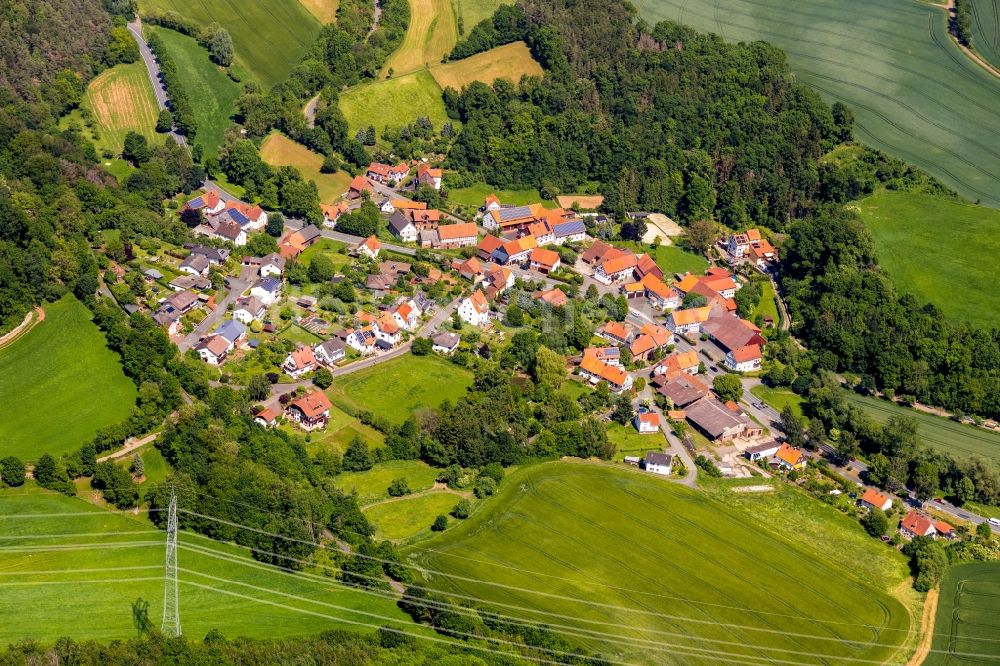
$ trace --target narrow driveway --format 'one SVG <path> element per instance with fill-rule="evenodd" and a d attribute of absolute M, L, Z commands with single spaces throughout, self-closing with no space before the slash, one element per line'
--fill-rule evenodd
<path fill-rule="evenodd" d="M 142 35 L 141 21 L 138 17 L 133 21 L 127 24 L 127 29 L 136 41 L 142 59 L 146 67 L 148 77 L 152 86 L 157 104 L 160 110 L 168 108 L 168 99 L 167 92 L 163 83 L 160 68 L 151 50 Z M 179 145 L 186 146 L 186 138 L 175 131 L 171 131 L 171 135 Z"/>
<path fill-rule="evenodd" d="M 253 279 L 253 267 L 244 266 L 239 277 L 232 280 L 224 298 L 216 304 L 215 310 L 210 312 L 200 324 L 177 345 L 182 354 L 199 342 L 228 312 L 228 306 L 234 302 L 250 285 Z"/>

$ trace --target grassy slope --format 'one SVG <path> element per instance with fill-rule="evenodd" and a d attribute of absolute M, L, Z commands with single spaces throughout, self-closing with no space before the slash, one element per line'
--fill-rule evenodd
<path fill-rule="evenodd" d="M 322 448 L 328 448 L 343 454 L 353 437 L 359 437 L 368 444 L 371 450 L 384 444 L 384 436 L 377 430 L 361 423 L 358 419 L 336 407 L 332 408 L 327 428 L 322 432 L 313 433 L 310 441 L 307 445 L 307 449 L 311 454 Z"/>
<path fill-rule="evenodd" d="M 540 201 L 547 207 L 556 207 L 557 203 L 551 200 L 543 201 L 538 189 L 520 190 L 499 190 L 485 183 L 481 183 L 469 187 L 452 189 L 448 190 L 448 198 L 452 202 L 464 205 L 477 207 L 482 206 L 487 196 L 492 193 L 497 195 L 503 204 L 516 205 L 526 205 Z"/>
<path fill-rule="evenodd" d="M 693 3 L 686 0 L 639 0 L 636 5 L 647 20 L 674 19 L 700 30 L 716 32 L 731 41 L 766 40 L 785 51 L 792 69 L 801 81 L 815 87 L 828 102 L 839 100 L 851 107 L 857 117 L 856 134 L 862 140 L 931 173 L 969 198 L 1000 208 L 1000 154 L 994 138 L 1000 104 L 1000 87 L 996 79 L 966 58 L 948 36 L 944 10 L 924 4 L 894 0 L 805 0 L 793 4 L 776 0 L 719 0 L 714 3 Z"/>
<path fill-rule="evenodd" d="M 652 248 L 652 246 L 637 242 L 619 243 L 624 247 L 628 247 L 636 252 L 645 252 L 651 256 L 664 273 L 667 283 L 671 281 L 671 275 L 688 272 L 697 273 L 703 273 L 708 266 L 708 262 L 703 256 L 684 250 L 678 246 L 670 245 L 662 245 Z"/>
<path fill-rule="evenodd" d="M 437 129 L 448 120 L 441 95 L 442 91 L 429 72 L 420 71 L 413 74 L 365 84 L 353 87 L 340 96 L 340 106 L 348 122 L 351 135 L 359 128 L 372 125 L 380 132 L 386 126 L 402 126 L 421 116 L 429 117 Z"/>
<path fill-rule="evenodd" d="M 29 488 L 32 492 L 0 490 L 0 536 L 87 534 L 70 538 L 30 538 L 4 542 L 4 547 L 48 546 L 56 544 L 111 544 L 130 541 L 151 541 L 152 545 L 130 548 L 80 549 L 43 552 L 0 551 L 0 569 L 7 573 L 38 571 L 58 572 L 5 577 L 4 595 L 0 595 L 0 642 L 13 642 L 28 636 L 49 642 L 65 634 L 77 639 L 119 640 L 135 635 L 130 604 L 139 597 L 150 602 L 149 618 L 154 626 L 160 626 L 163 589 L 163 534 L 121 535 L 115 532 L 153 529 L 144 518 L 111 514 L 82 501 Z M 200 639 L 212 628 L 220 628 L 226 636 L 272 637 L 316 633 L 338 626 L 335 621 L 302 613 L 301 609 L 361 622 L 391 624 L 356 612 L 370 612 L 406 623 L 391 601 L 340 587 L 332 580 L 320 584 L 255 563 L 232 563 L 186 549 L 183 544 L 212 548 L 213 552 L 249 558 L 247 551 L 183 532 L 180 537 L 180 607 L 184 634 Z M 72 516 L 31 519 L 4 518 L 15 515 L 90 512 L 93 516 Z M 300 596 L 351 609 L 343 611 L 287 597 L 275 592 Z M 71 573 L 75 568 L 151 567 L 147 569 Z M 245 599 L 195 587 L 192 582 L 252 597 Z M 291 606 L 286 610 L 257 601 L 261 599 Z M 213 580 L 207 575 L 245 584 Z"/>
<path fill-rule="evenodd" d="M 339 0 L 300 0 L 304 8 L 318 21 L 322 24 L 327 24 L 334 23 L 336 18 L 336 14 L 339 4 Z"/>
<path fill-rule="evenodd" d="M 344 243 L 325 238 L 323 238 L 308 248 L 298 258 L 299 262 L 308 266 L 316 255 L 321 254 L 329 258 L 338 270 L 344 266 L 351 263 L 351 258 L 348 254 L 339 252 L 339 250 L 349 247 Z"/>
<path fill-rule="evenodd" d="M 394 479 L 401 477 L 406 478 L 411 491 L 418 492 L 431 489 L 439 471 L 420 461 L 391 461 L 378 464 L 370 470 L 363 472 L 344 472 L 336 477 L 335 485 L 346 492 L 357 494 L 359 503 L 364 505 L 388 499 L 388 487 Z"/>
<path fill-rule="evenodd" d="M 228 30 L 233 40 L 235 52 L 235 64 L 246 70 L 267 89 L 284 80 L 319 33 L 320 24 L 298 0 L 269 0 L 265 2 L 234 2 L 230 0 L 140 0 L 140 10 L 162 12 L 173 10 L 203 26 L 216 22 Z"/>
<path fill-rule="evenodd" d="M 949 568 L 942 579 L 934 629 L 935 636 L 931 648 L 943 652 L 931 653 L 923 664 L 934 666 L 989 663 L 986 660 L 1000 658 L 1000 643 L 996 639 L 1000 634 L 1000 562 L 963 564 Z M 980 658 L 958 657 L 948 653 L 964 652 L 991 656 Z"/>
<path fill-rule="evenodd" d="M 411 19 L 402 44 L 387 60 L 383 68 L 383 77 L 392 69 L 395 77 L 437 64 L 452 50 L 458 39 L 457 25 L 451 0 L 410 0 Z"/>
<path fill-rule="evenodd" d="M 84 305 L 71 296 L 45 306 L 46 319 L 28 333 L 0 351 L 0 402 L 5 412 L 0 421 L 0 456 L 13 455 L 34 461 L 43 453 L 57 454 L 74 450 L 91 439 L 98 428 L 118 422 L 127 417 L 136 397 L 135 385 L 123 374 L 117 355 L 106 347 L 103 335 L 91 321 L 91 315 Z"/>
<path fill-rule="evenodd" d="M 773 388 L 762 384 L 752 387 L 751 393 L 780 412 L 789 404 L 797 415 L 802 415 L 802 397 L 789 390 Z"/>
<path fill-rule="evenodd" d="M 918 422 L 918 436 L 921 441 L 931 447 L 943 452 L 947 452 L 959 458 L 968 458 L 975 455 L 994 461 L 1000 461 L 1000 435 L 971 425 L 965 425 L 940 417 L 890 403 L 880 399 L 862 396 L 850 391 L 847 395 L 848 400 L 863 408 L 875 421 L 884 422 L 892 415 L 910 416 Z"/>
<path fill-rule="evenodd" d="M 440 88 L 452 87 L 458 90 L 474 81 L 481 81 L 491 85 L 497 78 L 508 78 L 515 83 L 519 82 L 522 75 L 542 76 L 543 72 L 542 68 L 533 58 L 524 42 L 514 42 L 464 59 L 434 66 L 431 71 Z"/>
<path fill-rule="evenodd" d="M 803 495 L 804 503 L 775 494 L 756 499 L 776 506 L 781 514 L 795 510 L 792 520 L 759 520 L 731 504 L 639 472 L 602 465 L 551 463 L 509 475 L 491 504 L 411 555 L 432 569 L 469 577 L 472 581 L 433 575 L 430 585 L 519 607 L 504 612 L 566 624 L 568 620 L 542 616 L 543 611 L 575 617 L 571 625 L 659 642 L 655 647 L 631 642 L 600 645 L 603 654 L 626 661 L 670 663 L 718 663 L 718 657 L 746 655 L 803 662 L 796 650 L 887 661 L 892 655 L 892 648 L 849 649 L 839 642 L 843 638 L 897 645 L 905 639 L 909 624 L 907 609 L 884 591 L 906 579 L 906 568 L 900 555 L 865 537 L 856 522 Z M 478 579 L 516 587 L 525 591 L 473 582 Z M 816 544 L 814 531 L 831 534 Z M 539 589 L 562 598 L 532 594 Z M 787 636 L 788 631 L 818 638 Z M 876 626 L 874 632 L 855 623 Z"/>
<path fill-rule="evenodd" d="M 609 425 L 607 429 L 609 441 L 616 445 L 616 459 L 620 460 L 625 456 L 642 456 L 648 451 L 662 451 L 668 445 L 662 434 L 639 434 L 632 424 L 625 426 L 617 423 Z"/>
<path fill-rule="evenodd" d="M 140 133 L 152 142 L 159 143 L 163 140 L 155 131 L 158 109 L 144 64 L 138 62 L 130 64 L 121 64 L 107 70 L 91 81 L 80 105 L 91 112 L 97 133 L 95 144 L 98 151 L 108 150 L 116 154 L 122 151 L 125 134 L 130 131 Z M 67 121 L 75 120 L 83 124 L 78 111 L 67 115 Z"/>
<path fill-rule="evenodd" d="M 345 193 L 351 180 L 351 175 L 343 171 L 327 174 L 320 171 L 323 161 L 323 156 L 290 139 L 282 134 L 275 132 L 265 138 L 260 151 L 262 159 L 273 166 L 291 166 L 297 168 L 305 179 L 315 182 L 319 190 L 320 202 L 331 203 Z"/>
<path fill-rule="evenodd" d="M 200 47 L 194 39 L 173 31 L 146 25 L 145 30 L 160 36 L 183 75 L 184 83 L 192 104 L 197 125 L 196 143 L 203 145 L 205 157 L 215 156 L 223 141 L 223 133 L 231 123 L 230 118 L 235 110 L 235 104 L 240 92 L 240 86 L 232 81 L 210 61 L 206 50 Z"/>
<path fill-rule="evenodd" d="M 385 363 L 338 378 L 327 392 L 333 402 L 350 410 L 366 410 L 397 423 L 405 421 L 415 409 L 437 406 L 446 399 L 454 400 L 463 395 L 472 381 L 472 373 L 436 356 L 419 356 L 405 355 Z"/>
<path fill-rule="evenodd" d="M 503 4 L 512 4 L 507 2 L 501 2 L 498 0 L 458 0 L 458 7 L 463 19 L 465 32 L 467 36 L 473 27 L 481 21 L 492 16 L 498 7 Z"/>
<path fill-rule="evenodd" d="M 1000 211 L 928 195 L 886 192 L 865 198 L 856 204 L 875 239 L 880 264 L 889 272 L 900 290 L 913 293 L 919 301 L 934 303 L 949 319 L 965 321 L 978 326 L 1000 326 L 1000 313 L 995 292 L 992 288 L 995 258 L 1000 252 L 1000 239 L 995 232 L 1000 226 Z"/>
<path fill-rule="evenodd" d="M 365 516 L 377 527 L 376 537 L 397 541 L 409 539 L 419 534 L 430 533 L 430 526 L 438 515 L 447 515 L 456 504 L 461 500 L 461 496 L 451 491 L 443 490 L 428 493 L 413 497 L 407 497 L 391 500 L 370 506 L 364 509 Z"/>
<path fill-rule="evenodd" d="M 972 11 L 972 47 L 977 53 L 995 67 L 1000 68 L 1000 4 L 995 0 L 969 0 Z"/>

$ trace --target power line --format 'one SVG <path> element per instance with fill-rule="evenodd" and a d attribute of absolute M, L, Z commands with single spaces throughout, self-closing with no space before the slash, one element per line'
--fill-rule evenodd
<path fill-rule="evenodd" d="M 24 546 L 0 546 L 0 552 L 33 552 L 66 551 L 100 549 L 132 548 L 136 547 L 159 546 L 163 545 L 163 541 L 136 541 L 132 542 L 125 542 L 105 544 L 95 543 L 59 544 Z"/>
<path fill-rule="evenodd" d="M 177 637 L 181 635 L 181 627 L 179 606 L 177 548 L 178 523 L 177 518 L 177 497 L 172 487 L 169 504 L 164 575 L 164 600 L 161 630 L 164 635 L 172 637 Z"/>
<path fill-rule="evenodd" d="M 94 584 L 147 582 L 154 581 L 162 581 L 161 577 L 157 576 L 155 577 L 145 577 L 122 579 L 104 579 L 82 580 L 52 581 L 35 581 L 13 582 L 0 582 L 0 586 L 5 587 L 30 586 L 65 585 L 85 585 Z"/>
<path fill-rule="evenodd" d="M 0 572 L 0 576 L 22 576 L 90 573 L 118 572 L 133 570 L 139 570 L 160 569 L 159 565 L 137 565 L 135 566 L 112 567 L 102 568 L 68 569 L 37 571 L 6 571 Z"/>
<path fill-rule="evenodd" d="M 116 510 L 54 513 L 30 514 L 16 514 L 0 515 L 0 521 L 4 520 L 25 519 L 35 519 L 61 517 L 105 517 L 108 515 L 132 515 L 136 513 L 147 513 L 163 511 L 164 509 L 149 508 L 145 509 L 138 508 L 130 510 Z"/>
<path fill-rule="evenodd" d="M 42 539 L 79 537 L 96 536 L 93 531 L 88 533 L 37 534 L 32 534 L 5 536 L 0 536 L 0 540 Z M 152 529 L 150 530 L 118 531 L 105 534 L 116 536 L 133 535 L 162 534 L 162 530 Z"/>

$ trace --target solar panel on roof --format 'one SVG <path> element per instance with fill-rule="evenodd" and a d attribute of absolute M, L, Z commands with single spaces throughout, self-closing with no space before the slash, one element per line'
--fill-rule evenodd
<path fill-rule="evenodd" d="M 192 208 L 200 208 L 205 206 L 206 204 L 202 197 L 197 197 L 189 202 L 189 206 Z"/>
<path fill-rule="evenodd" d="M 531 217 L 531 209 L 526 206 L 517 206 L 519 207 L 506 208 L 502 208 L 499 212 L 501 220 L 505 221 L 510 219 L 514 219 L 527 217 Z"/>
<path fill-rule="evenodd" d="M 250 224 L 251 220 L 246 216 L 239 211 L 235 209 L 230 209 L 228 213 L 231 219 L 242 227 Z"/>

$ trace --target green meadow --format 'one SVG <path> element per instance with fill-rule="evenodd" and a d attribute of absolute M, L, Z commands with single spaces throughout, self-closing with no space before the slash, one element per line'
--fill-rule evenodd
<path fill-rule="evenodd" d="M 1000 308 L 992 287 L 995 259 L 1000 253 L 1000 211 L 931 195 L 894 192 L 886 192 L 871 196 L 854 203 L 875 240 L 879 263 L 892 277 L 900 292 L 911 292 L 922 303 L 931 302 L 951 320 L 964 321 L 976 326 L 989 327 L 1000 326 Z"/>
<path fill-rule="evenodd" d="M 435 407 L 447 399 L 453 401 L 463 395 L 472 382 L 472 372 L 435 356 L 415 356 L 407 354 L 384 363 L 336 378 L 332 387 L 326 391 L 333 403 L 352 413 L 365 410 L 396 423 L 402 423 L 417 409 Z"/>
<path fill-rule="evenodd" d="M 438 515 L 447 515 L 462 498 L 459 494 L 446 490 L 441 490 L 410 497 L 395 498 L 371 505 L 363 510 L 366 518 L 376 526 L 376 537 L 396 541 L 407 540 L 419 535 L 431 534 L 430 527 Z"/>
<path fill-rule="evenodd" d="M 802 415 L 802 408 L 803 398 L 790 390 L 771 387 L 763 384 L 759 384 L 751 388 L 751 393 L 780 412 L 787 406 L 791 406 L 792 410 L 798 415 Z"/>
<path fill-rule="evenodd" d="M 58 302 L 44 305 L 45 319 L 0 352 L 0 402 L 4 407 L 4 416 L 0 420 L 0 456 L 13 455 L 33 461 L 45 452 L 56 455 L 74 450 L 90 440 L 99 428 L 124 420 L 129 414 L 137 394 L 134 383 L 124 375 L 117 355 L 106 347 L 104 336 L 93 322 L 90 311 L 73 296 L 66 296 Z"/>
<path fill-rule="evenodd" d="M 764 40 L 783 50 L 797 79 L 815 88 L 827 102 L 842 101 L 856 114 L 855 135 L 862 140 L 936 176 L 968 199 L 1000 208 L 1000 150 L 995 139 L 1000 114 L 1000 82 L 962 53 L 948 34 L 946 11 L 942 5 L 894 0 L 724 0 L 693 2 L 686 0 L 638 0 L 635 4 L 648 21 L 673 20 L 703 31 L 713 32 L 731 42 Z"/>
<path fill-rule="evenodd" d="M 982 57 L 994 67 L 1000 68 L 1000 3 L 996 0 L 970 0 L 972 37 L 972 48 Z"/>
<path fill-rule="evenodd" d="M 360 504 L 365 505 L 389 499 L 388 488 L 394 479 L 402 477 L 406 479 L 410 489 L 413 493 L 429 490 L 433 487 L 439 471 L 423 462 L 414 461 L 391 461 L 377 464 L 370 470 L 362 472 L 344 472 L 337 476 L 334 483 L 340 489 L 348 493 L 355 493 Z"/>
<path fill-rule="evenodd" d="M 0 560 L 4 589 L 0 599 L 0 642 L 11 643 L 27 638 L 50 642 L 62 636 L 108 641 L 136 636 L 131 604 L 139 599 L 149 602 L 148 616 L 153 626 L 160 627 L 163 595 L 164 535 L 143 517 L 110 513 L 81 500 L 41 491 L 29 483 L 24 489 L 0 491 Z M 337 628 L 367 631 L 353 623 L 413 627 L 391 599 L 341 586 L 333 577 L 322 581 L 280 571 L 251 559 L 247 550 L 182 531 L 179 537 L 179 601 L 183 634 L 199 640 L 211 629 L 219 629 L 228 638 L 243 636 L 262 638 L 316 633 Z"/>
<path fill-rule="evenodd" d="M 426 116 L 432 121 L 437 131 L 448 119 L 442 98 L 442 91 L 429 71 L 421 70 L 407 75 L 354 86 L 340 95 L 340 107 L 346 118 L 352 135 L 360 128 L 372 126 L 380 133 L 386 126 L 399 127 L 414 121 L 417 117 Z"/>
<path fill-rule="evenodd" d="M 855 521 L 795 490 L 747 499 L 773 506 L 778 517 L 758 518 L 755 509 L 636 471 L 596 464 L 555 462 L 523 469 L 505 477 L 499 493 L 468 519 L 405 553 L 430 570 L 429 584 L 446 593 L 480 598 L 504 614 L 542 623 L 610 659 L 626 663 L 712 664 L 750 659 L 776 663 L 844 663 L 848 660 L 898 663 L 906 659 L 904 646 L 912 629 L 909 609 L 889 592 L 908 578 L 904 557 L 866 536 Z"/>
<path fill-rule="evenodd" d="M 232 37 L 235 54 L 234 64 L 249 72 L 266 90 L 285 79 L 290 71 L 300 60 L 305 51 L 319 34 L 320 24 L 298 0 L 269 0 L 265 2 L 231 2 L 227 0 L 140 0 L 140 9 L 144 12 L 155 11 L 161 13 L 172 10 L 204 27 L 214 22 L 226 29 Z M 192 101 L 198 98 L 192 94 Z"/>
<path fill-rule="evenodd" d="M 991 663 L 1000 657 L 1000 643 L 997 639 L 1000 634 L 1000 562 L 958 564 L 949 568 L 942 578 L 935 621 L 932 651 L 924 662 L 927 666 L 956 666 L 964 664 Z"/>
<path fill-rule="evenodd" d="M 656 247 L 638 242 L 628 242 L 620 244 L 637 252 L 643 252 L 650 255 L 663 272 L 668 284 L 672 275 L 679 273 L 703 273 L 708 267 L 708 262 L 704 256 L 691 252 L 674 245 L 660 245 Z"/>
<path fill-rule="evenodd" d="M 971 425 L 961 424 L 955 421 L 902 406 L 872 397 L 862 396 L 852 392 L 847 392 L 846 397 L 852 403 L 862 408 L 871 418 L 880 423 L 884 423 L 891 416 L 906 416 L 915 419 L 918 425 L 917 435 L 920 441 L 934 449 L 964 459 L 976 456 L 995 461 L 1000 460 L 1000 434 Z"/>
<path fill-rule="evenodd" d="M 202 145 L 206 157 L 217 155 L 225 130 L 231 123 L 230 119 L 236 109 L 236 101 L 241 91 L 241 86 L 233 81 L 218 67 L 211 62 L 207 51 L 199 45 L 195 39 L 171 30 L 152 26 L 145 26 L 146 33 L 159 35 L 183 76 L 184 87 L 190 99 L 197 125 L 196 143 Z"/>

